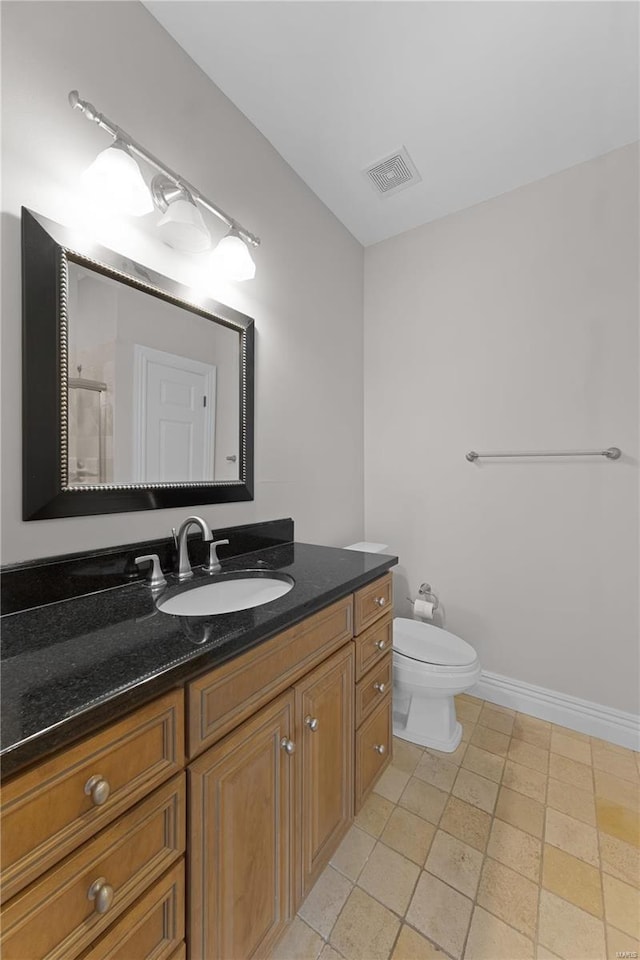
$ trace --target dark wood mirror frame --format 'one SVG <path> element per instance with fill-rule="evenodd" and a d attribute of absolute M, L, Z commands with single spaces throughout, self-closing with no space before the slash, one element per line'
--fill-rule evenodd
<path fill-rule="evenodd" d="M 23 441 L 23 520 L 35 520 L 253 500 L 254 322 L 250 317 L 212 300 L 191 302 L 189 289 L 135 262 L 94 243 L 80 252 L 73 248 L 71 231 L 22 207 L 23 362 L 22 417 Z M 67 442 L 67 280 L 69 260 L 205 318 L 234 329 L 240 334 L 240 368 L 239 477 L 237 481 L 97 485 L 72 488 L 68 487 Z"/>

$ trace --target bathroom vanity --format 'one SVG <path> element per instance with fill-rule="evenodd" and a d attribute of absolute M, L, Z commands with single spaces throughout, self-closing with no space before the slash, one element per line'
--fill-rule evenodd
<path fill-rule="evenodd" d="M 230 568 L 263 564 L 291 575 L 296 584 L 289 594 L 263 607 L 211 619 L 171 617 L 157 613 L 148 588 L 141 582 L 5 617 L 8 675 L 3 671 L 9 718 L 5 735 L 16 738 L 32 677 L 48 660 L 52 688 L 61 660 L 66 677 L 59 689 L 85 688 L 91 699 L 65 716 L 56 715 L 51 689 L 49 726 L 28 734 L 26 718 L 21 740 L 3 744 L 4 770 L 13 771 L 2 787 L 2 954 L 6 960 L 136 958 L 266 958 L 331 856 L 391 755 L 391 689 L 392 557 L 290 543 L 229 560 Z M 94 675 L 77 657 L 83 628 L 68 621 L 75 612 L 81 622 L 91 601 L 104 645 L 114 641 L 107 661 L 94 651 Z M 56 644 L 23 651 L 30 681 L 18 682 L 19 643 L 39 620 L 58 636 Z M 149 670 L 149 640 L 154 623 L 159 664 Z M 96 697 L 101 674 L 109 693 Z"/>

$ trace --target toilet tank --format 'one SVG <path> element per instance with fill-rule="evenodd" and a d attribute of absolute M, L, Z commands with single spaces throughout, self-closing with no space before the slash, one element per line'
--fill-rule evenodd
<path fill-rule="evenodd" d="M 380 553 L 385 553 L 388 549 L 388 544 L 363 541 L 362 542 L 354 543 L 343 548 L 346 549 L 363 552 Z"/>

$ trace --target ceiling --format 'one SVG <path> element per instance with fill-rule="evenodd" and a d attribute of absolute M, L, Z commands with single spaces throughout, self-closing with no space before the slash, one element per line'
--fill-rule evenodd
<path fill-rule="evenodd" d="M 397 0 L 313 2 L 282 0 L 149 0 L 144 5 L 202 69 L 262 133 L 289 164 L 360 242 L 368 245 L 498 195 L 638 139 L 638 5 L 634 2 L 546 2 L 438 2 Z M 377 193 L 361 171 L 405 145 L 423 180 L 388 197 Z"/>

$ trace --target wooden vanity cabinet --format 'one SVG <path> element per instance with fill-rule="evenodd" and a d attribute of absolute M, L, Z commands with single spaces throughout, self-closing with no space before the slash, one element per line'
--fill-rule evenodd
<path fill-rule="evenodd" d="M 295 687 L 296 735 L 299 751 L 296 797 L 297 802 L 298 844 L 296 879 L 296 909 L 309 892 L 349 827 L 353 817 L 354 721 L 354 655 L 351 643 L 346 648 L 322 664 Z"/>
<path fill-rule="evenodd" d="M 3 785 L 2 955 L 9 960 L 207 960 L 250 960 L 267 957 L 348 829 L 361 804 L 391 757 L 391 578 L 388 574 L 189 683 L 185 690 L 173 690 L 100 731 L 24 771 Z"/>

